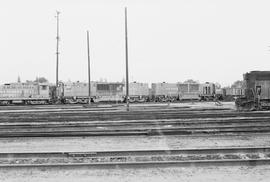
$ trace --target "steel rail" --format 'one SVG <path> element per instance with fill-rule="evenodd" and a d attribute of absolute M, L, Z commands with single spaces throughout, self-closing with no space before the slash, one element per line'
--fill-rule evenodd
<path fill-rule="evenodd" d="M 197 128 L 186 128 L 182 129 L 174 128 L 169 128 L 143 129 L 121 130 L 115 129 L 117 130 L 103 130 L 99 129 L 93 130 L 65 130 L 59 131 L 55 130 L 47 131 L 32 131 L 28 130 L 24 131 L 14 131 L 0 132 L 0 138 L 13 137 L 57 137 L 80 136 L 122 136 L 145 135 L 183 135 L 206 134 L 213 134 L 236 133 L 270 133 L 270 126 L 267 127 L 265 126 L 256 127 L 252 126 L 247 127 L 227 127 Z"/>
<path fill-rule="evenodd" d="M 252 123 L 250 124 L 266 123 L 270 123 L 269 121 L 270 117 L 265 117 L 257 118 L 259 117 L 255 118 L 232 118 L 228 119 L 220 118 L 200 119 L 202 120 L 195 119 L 183 120 L 179 119 L 163 120 L 132 120 L 124 121 L 126 120 L 110 121 L 67 121 L 63 122 L 59 121 L 53 121 L 49 122 L 45 121 L 21 122 L 0 122 L 0 129 L 17 128 L 26 128 L 30 127 L 34 128 L 43 127 L 45 128 L 50 127 L 83 127 L 90 126 L 88 127 L 110 126 L 108 127 L 115 126 L 130 126 L 134 125 L 138 126 L 141 125 L 145 126 L 152 125 L 207 125 L 212 124 L 210 125 L 217 124 L 225 125 L 230 124 L 245 124 Z"/>
<path fill-rule="evenodd" d="M 175 164 L 179 165 L 216 164 L 247 164 L 249 165 L 270 164 L 270 147 L 237 147 L 235 148 L 209 148 L 193 149 L 171 150 L 150 150 L 128 151 L 103 151 L 81 152 L 56 152 L 46 153 L 42 152 L 38 153 L 0 153 L 0 162 L 7 158 L 9 163 L 0 163 L 0 167 L 41 167 L 78 166 L 92 166 L 125 165 L 170 165 Z"/>

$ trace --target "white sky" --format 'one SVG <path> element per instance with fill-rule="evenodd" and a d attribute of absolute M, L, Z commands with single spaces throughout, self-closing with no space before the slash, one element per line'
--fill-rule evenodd
<path fill-rule="evenodd" d="M 153 0 L 57 0 L 1 0 L 0 9 L 0 21 L 1 25 L 0 34 L 0 83 L 16 81 L 19 74 L 22 81 L 35 79 L 36 76 L 44 76 L 51 82 L 55 82 L 56 46 L 56 25 L 55 10 L 61 11 L 60 18 L 60 64 L 59 80 L 87 81 L 87 64 L 86 29 L 90 30 L 91 61 L 92 71 L 91 76 L 94 81 L 104 77 L 109 81 L 121 81 L 125 74 L 124 10 L 124 6 L 128 6 L 129 61 L 130 81 L 149 82 L 174 82 L 183 81 L 190 78 L 203 82 L 208 81 L 218 82 L 225 86 L 230 84 L 236 80 L 242 79 L 242 74 L 252 70 L 270 70 L 270 0 Z"/>

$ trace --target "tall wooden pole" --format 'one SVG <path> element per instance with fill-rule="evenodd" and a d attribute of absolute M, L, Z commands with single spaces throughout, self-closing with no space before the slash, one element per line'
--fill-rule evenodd
<path fill-rule="evenodd" d="M 127 27 L 127 9 L 125 6 L 125 43 L 126 59 L 126 97 L 127 111 L 129 111 L 129 84 L 128 69 L 128 35 L 127 30 L 128 32 Z"/>
<path fill-rule="evenodd" d="M 57 23 L 57 35 L 56 40 L 57 38 L 56 54 L 56 87 L 58 87 L 58 74 L 59 60 L 59 16 L 60 12 L 58 11 L 56 11 L 57 15 L 56 13 Z"/>
<path fill-rule="evenodd" d="M 90 53 L 89 38 L 89 31 L 87 31 L 87 45 L 88 59 L 88 84 L 89 88 L 88 90 L 89 102 L 89 106 L 91 103 L 91 86 L 90 71 Z"/>

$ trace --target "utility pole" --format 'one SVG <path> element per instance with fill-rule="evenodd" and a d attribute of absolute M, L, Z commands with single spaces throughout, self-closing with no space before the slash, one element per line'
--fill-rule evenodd
<path fill-rule="evenodd" d="M 129 111 L 129 84 L 128 69 L 128 40 L 127 25 L 127 9 L 125 6 L 125 43 L 126 59 L 126 97 L 127 111 Z"/>
<path fill-rule="evenodd" d="M 60 40 L 59 35 L 59 16 L 60 12 L 58 11 L 56 11 L 57 27 L 57 34 L 56 38 L 57 42 L 56 51 L 56 87 L 58 87 L 58 75 L 59 59 L 59 38 Z"/>
<path fill-rule="evenodd" d="M 88 82 L 89 88 L 88 92 L 89 100 L 89 105 L 91 105 L 91 86 L 90 71 L 90 53 L 89 38 L 89 31 L 87 31 L 87 45 L 88 59 Z"/>

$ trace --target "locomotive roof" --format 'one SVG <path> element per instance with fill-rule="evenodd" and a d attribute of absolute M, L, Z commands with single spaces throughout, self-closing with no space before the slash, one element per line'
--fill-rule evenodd
<path fill-rule="evenodd" d="M 248 73 L 246 73 L 243 75 L 244 79 L 245 80 L 249 79 L 264 80 L 270 80 L 270 71 L 252 71 Z"/>
<path fill-rule="evenodd" d="M 38 85 L 36 84 L 43 85 L 48 85 L 48 83 L 44 83 L 30 82 L 18 82 L 20 83 L 16 82 L 12 82 L 14 83 L 5 83 L 2 85 Z"/>

